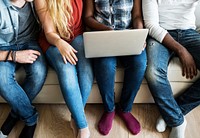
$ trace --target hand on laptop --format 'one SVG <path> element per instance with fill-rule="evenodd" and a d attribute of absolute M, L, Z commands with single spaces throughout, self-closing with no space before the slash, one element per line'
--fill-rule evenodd
<path fill-rule="evenodd" d="M 143 51 L 145 49 L 147 45 L 146 40 L 143 47 Z"/>
<path fill-rule="evenodd" d="M 57 44 L 58 50 L 59 48 L 60 53 L 62 56 L 64 63 L 67 64 L 67 62 L 71 63 L 72 65 L 76 65 L 76 63 L 78 60 L 77 56 L 76 55 L 77 51 L 68 43 L 65 41 L 61 39 L 60 40 Z"/>

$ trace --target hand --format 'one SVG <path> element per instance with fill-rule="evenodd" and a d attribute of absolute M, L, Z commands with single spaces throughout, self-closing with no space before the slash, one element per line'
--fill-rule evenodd
<path fill-rule="evenodd" d="M 20 50 L 22 51 L 17 51 L 16 54 L 16 62 L 21 63 L 30 63 L 31 64 L 35 62 L 38 57 L 39 55 L 40 57 L 40 52 L 39 52 L 35 50 Z"/>
<path fill-rule="evenodd" d="M 76 65 L 76 63 L 78 60 L 77 56 L 76 55 L 77 51 L 70 45 L 65 41 L 61 39 L 60 39 L 57 46 L 62 56 L 63 60 L 65 64 L 68 62 L 72 64 L 72 65 Z"/>
<path fill-rule="evenodd" d="M 147 45 L 146 40 L 143 47 L 143 51 L 145 49 Z"/>
<path fill-rule="evenodd" d="M 184 48 L 178 53 L 181 63 L 182 63 L 182 74 L 184 77 L 185 75 L 187 79 L 189 78 L 191 79 L 195 76 L 197 75 L 197 70 L 196 65 L 193 58 L 189 52 Z"/>

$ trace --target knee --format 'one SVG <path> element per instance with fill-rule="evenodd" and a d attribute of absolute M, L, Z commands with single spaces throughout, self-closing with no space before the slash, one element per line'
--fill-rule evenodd
<path fill-rule="evenodd" d="M 97 70 L 100 69 L 101 70 L 105 69 L 106 70 L 115 70 L 116 68 L 116 59 L 112 58 L 99 58 L 101 59 L 97 59 L 96 58 L 95 63 L 94 65 Z"/>
<path fill-rule="evenodd" d="M 33 79 L 34 80 L 38 83 L 43 83 L 44 82 L 47 75 L 47 66 L 45 65 L 41 65 L 43 64 L 39 65 L 35 67 L 34 68 L 32 72 L 31 71 L 31 76 Z"/>
<path fill-rule="evenodd" d="M 147 67 L 147 59 L 146 58 L 142 58 L 142 59 L 136 61 L 136 64 L 135 62 L 136 65 L 135 64 L 133 68 L 135 68 L 136 67 L 142 71 L 145 71 Z"/>
<path fill-rule="evenodd" d="M 146 70 L 145 77 L 146 78 L 148 82 L 157 82 L 157 80 L 162 79 L 167 79 L 167 72 L 161 68 L 157 67 L 151 66 L 148 65 Z"/>

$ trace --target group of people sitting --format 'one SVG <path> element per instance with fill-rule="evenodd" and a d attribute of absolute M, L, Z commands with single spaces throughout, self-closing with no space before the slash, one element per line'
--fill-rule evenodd
<path fill-rule="evenodd" d="M 133 102 L 144 77 L 146 78 L 150 90 L 161 115 L 157 121 L 156 128 L 158 132 L 164 132 L 167 126 L 172 128 L 168 138 L 184 138 L 187 123 L 185 115 L 200 104 L 200 80 L 199 78 L 184 92 L 178 97 L 174 98 L 172 90 L 167 75 L 167 70 L 168 64 L 172 57 L 177 56 L 181 62 L 182 68 L 182 75 L 188 79 L 192 79 L 197 75 L 200 68 L 200 35 L 196 30 L 194 13 L 199 0 L 83 0 L 0 0 L 0 94 L 11 107 L 11 111 L 1 127 L 0 134 L 0 138 L 6 138 L 19 120 L 23 121 L 25 125 L 18 138 L 33 138 L 35 129 L 37 125 L 38 113 L 32 102 L 40 91 L 45 81 L 47 74 L 47 65 L 51 66 L 57 74 L 62 94 L 68 108 L 71 113 L 71 124 L 76 138 L 90 138 L 90 133 L 84 109 L 91 90 L 94 78 L 95 76 L 100 92 L 104 107 L 104 112 L 98 124 L 98 131 L 103 135 L 107 135 L 111 129 L 114 116 L 118 115 L 124 122 L 129 131 L 134 135 L 138 134 L 141 130 L 140 123 L 131 113 Z M 86 27 L 93 31 L 136 29 L 140 29 L 145 28 L 149 29 L 149 35 L 146 41 L 146 47 L 140 55 L 121 56 L 113 57 L 85 58 L 84 52 L 83 33 Z M 114 83 L 117 61 L 119 59 L 124 67 L 124 81 L 120 101 L 115 104 L 114 95 Z M 15 79 L 15 72 L 21 66 L 24 68 L 26 75 L 25 79 L 21 85 Z"/>

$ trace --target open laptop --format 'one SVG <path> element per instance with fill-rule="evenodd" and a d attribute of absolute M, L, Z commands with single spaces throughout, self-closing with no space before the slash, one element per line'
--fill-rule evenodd
<path fill-rule="evenodd" d="M 142 50 L 143 50 L 145 41 L 148 33 L 148 29 L 132 29 L 130 30 L 124 30 L 106 31 L 102 31 L 84 32 L 83 34 L 84 42 L 85 54 L 86 58 L 99 57 L 119 56 L 130 55 L 136 55 L 141 54 Z"/>

